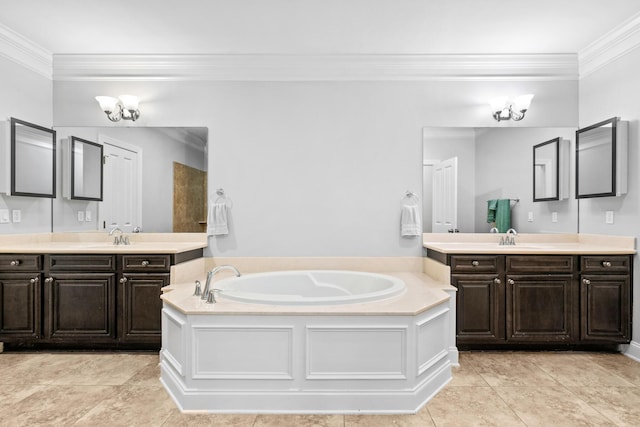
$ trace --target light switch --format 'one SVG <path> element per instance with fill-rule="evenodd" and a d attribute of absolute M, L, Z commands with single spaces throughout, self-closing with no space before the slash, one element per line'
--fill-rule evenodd
<path fill-rule="evenodd" d="M 10 223 L 9 210 L 7 209 L 0 209 L 0 223 Z"/>
<path fill-rule="evenodd" d="M 605 216 L 605 223 L 608 224 L 613 224 L 614 222 L 614 212 L 612 211 L 606 211 Z"/>
<path fill-rule="evenodd" d="M 553 223 L 557 223 L 558 221 L 558 216 L 557 212 L 552 212 L 551 218 L 551 222 Z"/>
<path fill-rule="evenodd" d="M 21 221 L 21 210 L 19 210 L 15 209 L 17 210 L 12 210 L 12 222 L 15 223 L 20 223 Z"/>
<path fill-rule="evenodd" d="M 84 211 L 77 211 L 77 218 L 78 222 L 84 222 Z"/>
<path fill-rule="evenodd" d="M 91 210 L 86 210 L 85 213 L 85 222 L 91 222 L 92 220 L 92 214 Z"/>
<path fill-rule="evenodd" d="M 528 222 L 533 222 L 534 219 L 533 212 L 528 212 Z"/>

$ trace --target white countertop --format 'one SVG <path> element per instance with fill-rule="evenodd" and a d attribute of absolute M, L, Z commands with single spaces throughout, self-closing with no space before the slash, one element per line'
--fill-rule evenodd
<path fill-rule="evenodd" d="M 81 254 L 174 254 L 207 247 L 207 239 L 205 233 L 142 233 L 128 234 L 130 245 L 113 245 L 113 237 L 105 233 L 93 232 L 95 233 L 43 233 L 23 235 L 6 235 L 0 236 L 0 253 L 43 254 L 60 253 Z"/>
<path fill-rule="evenodd" d="M 526 254 L 549 255 L 559 254 L 572 255 L 592 255 L 635 254 L 635 238 L 623 236 L 612 236 L 577 234 L 520 234 L 515 237 L 516 245 L 499 245 L 499 238 L 505 234 L 442 233 L 444 234 L 423 234 L 423 246 L 428 249 L 447 254 Z"/>

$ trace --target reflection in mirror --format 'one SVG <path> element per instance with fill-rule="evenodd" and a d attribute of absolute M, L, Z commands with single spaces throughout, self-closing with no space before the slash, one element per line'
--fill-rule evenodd
<path fill-rule="evenodd" d="M 554 139 L 538 144 L 533 147 L 533 167 L 534 179 L 533 184 L 534 202 L 559 200 L 559 175 L 558 171 L 559 163 L 559 156 L 560 138 L 554 138 Z"/>
<path fill-rule="evenodd" d="M 176 192 L 195 194 L 205 194 L 206 179 L 181 181 L 174 174 L 174 162 L 206 174 L 208 165 L 207 144 L 207 127 L 134 127 L 109 126 L 105 127 L 56 127 L 59 138 L 74 136 L 89 141 L 95 141 L 104 148 L 103 200 L 99 202 L 86 200 L 55 199 L 53 209 L 53 231 L 86 231 L 90 230 L 109 231 L 115 223 L 127 234 L 139 227 L 143 232 L 159 232 L 188 231 L 174 228 L 173 213 L 176 209 L 174 199 L 178 201 L 178 207 L 188 206 L 184 212 L 194 216 L 190 222 L 198 222 L 190 231 L 204 231 L 206 217 L 204 203 L 179 196 Z M 78 212 L 84 212 L 84 221 L 80 221 Z M 203 195 L 197 200 L 207 200 Z"/>
<path fill-rule="evenodd" d="M 575 128 L 559 128 L 493 127 L 489 128 L 439 127 L 428 127 L 423 129 L 423 222 L 423 229 L 426 233 L 435 231 L 433 221 L 434 201 L 433 178 L 436 165 L 453 158 L 457 158 L 457 197 L 453 191 L 444 192 L 457 205 L 456 228 L 463 233 L 487 233 L 490 229 L 487 212 L 487 201 L 495 199 L 520 199 L 519 203 L 512 206 L 511 217 L 512 225 L 518 232 L 531 233 L 576 233 L 578 229 L 577 199 L 554 200 L 547 203 L 534 203 L 532 166 L 533 162 L 533 145 L 559 137 L 561 141 L 560 158 L 562 163 L 563 142 L 567 151 L 572 148 L 575 136 Z M 566 168 L 567 173 L 572 168 L 571 164 L 574 158 L 567 155 Z M 567 185 L 573 185 L 573 175 L 567 175 Z M 558 172 L 562 178 L 563 169 L 559 167 Z M 559 197 L 563 198 L 562 182 Z"/>
<path fill-rule="evenodd" d="M 627 122 L 622 122 L 615 117 L 576 131 L 576 198 L 588 198 L 614 196 L 626 193 Z"/>
<path fill-rule="evenodd" d="M 23 196 L 55 198 L 56 194 L 56 132 L 51 129 L 17 119 L 11 117 L 11 196 Z"/>
<path fill-rule="evenodd" d="M 71 187 L 71 199 L 80 200 L 88 200 L 101 201 L 103 197 L 103 146 L 99 144 L 76 137 L 72 136 L 70 141 L 71 145 L 71 177 L 70 181 Z"/>

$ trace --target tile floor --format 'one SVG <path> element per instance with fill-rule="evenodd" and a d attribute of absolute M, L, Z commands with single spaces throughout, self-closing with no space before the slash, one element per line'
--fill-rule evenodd
<path fill-rule="evenodd" d="M 158 356 L 150 353 L 0 353 L 0 426 L 201 426 L 274 427 L 338 426 L 342 427 L 433 426 L 640 426 L 640 364 L 620 354 L 531 352 L 465 352 L 460 355 L 461 366 L 454 369 L 453 380 L 416 415 L 186 415 L 179 412 L 159 382 Z"/>

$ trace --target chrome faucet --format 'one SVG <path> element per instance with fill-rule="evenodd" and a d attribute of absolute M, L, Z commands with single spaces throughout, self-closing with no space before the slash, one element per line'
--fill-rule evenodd
<path fill-rule="evenodd" d="M 114 236 L 114 239 L 113 244 L 116 245 L 129 245 L 130 243 L 128 236 L 124 235 L 122 230 L 118 227 L 116 226 L 110 230 L 109 235 L 110 236 Z"/>
<path fill-rule="evenodd" d="M 214 294 L 215 289 L 211 289 L 210 286 L 214 275 L 218 273 L 219 271 L 227 269 L 232 270 L 237 277 L 241 277 L 241 273 L 234 266 L 230 265 L 221 265 L 210 270 L 207 274 L 205 286 L 202 292 L 201 297 L 202 300 L 205 300 L 209 303 L 214 303 L 216 302 Z"/>
<path fill-rule="evenodd" d="M 514 245 L 516 244 L 515 240 L 515 236 L 517 235 L 516 229 L 511 228 L 509 229 L 508 229 L 505 236 L 500 238 L 500 245 Z"/>

